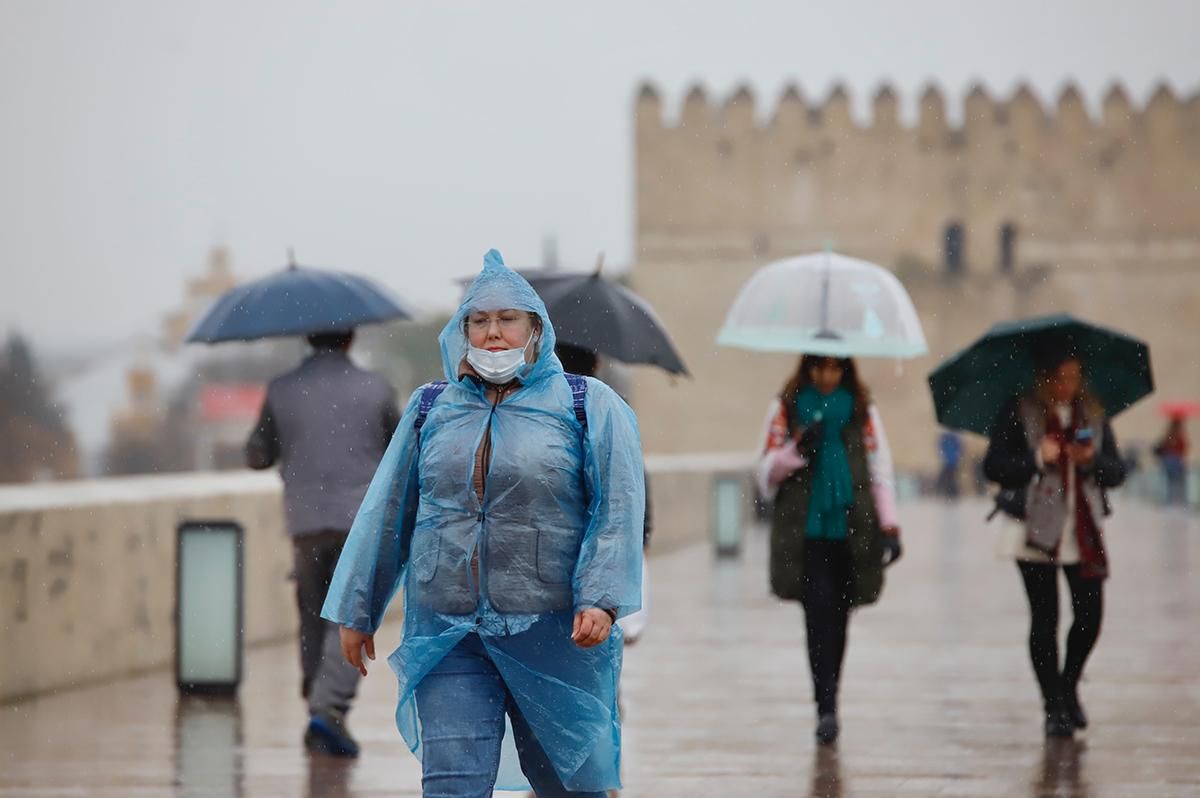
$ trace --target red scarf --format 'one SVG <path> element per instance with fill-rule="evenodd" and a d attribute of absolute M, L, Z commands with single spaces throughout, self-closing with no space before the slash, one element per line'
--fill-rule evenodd
<path fill-rule="evenodd" d="M 1084 489 L 1084 475 L 1075 467 L 1073 486 L 1075 497 L 1075 519 L 1074 530 L 1080 550 L 1081 575 L 1086 578 L 1106 578 L 1108 574 L 1108 562 L 1099 527 L 1096 523 Z M 1074 442 L 1076 430 L 1085 425 L 1081 409 L 1076 402 L 1072 407 L 1071 417 L 1068 427 L 1064 429 L 1057 413 L 1052 408 L 1047 415 L 1046 436 L 1057 441 L 1060 447 L 1058 465 L 1064 488 L 1070 481 L 1072 465 L 1068 452 L 1068 445 Z"/>

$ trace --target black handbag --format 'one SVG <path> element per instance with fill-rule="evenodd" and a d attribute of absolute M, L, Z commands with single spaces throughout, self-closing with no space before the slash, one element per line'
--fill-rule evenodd
<path fill-rule="evenodd" d="M 1019 488 L 1003 488 L 994 496 L 994 507 L 987 517 L 989 522 L 997 515 L 1003 513 L 1011 518 L 1020 521 L 1026 521 L 1026 487 Z"/>

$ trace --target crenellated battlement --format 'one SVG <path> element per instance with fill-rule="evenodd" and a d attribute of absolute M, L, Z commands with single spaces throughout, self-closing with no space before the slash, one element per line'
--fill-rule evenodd
<path fill-rule="evenodd" d="M 663 312 L 696 379 L 678 385 L 636 375 L 633 392 L 639 412 L 657 420 L 642 432 L 648 451 L 745 450 L 760 435 L 757 407 L 775 393 L 794 360 L 749 356 L 712 345 L 738 287 L 763 263 L 829 246 L 894 270 L 911 294 L 936 358 L 948 355 L 1001 319 L 1066 311 L 1131 330 L 1151 343 L 1165 395 L 1200 396 L 1192 332 L 1200 311 L 1200 92 L 1179 93 L 1164 85 L 1135 101 L 1119 82 L 1092 98 L 1067 81 L 1049 94 L 1022 83 L 1001 94 L 979 83 L 960 96 L 930 84 L 907 96 L 886 82 L 862 97 L 839 85 L 818 93 L 791 84 L 768 96 L 743 86 L 717 95 L 699 85 L 666 100 L 652 84 L 640 88 L 635 107 L 636 288 Z M 899 376 L 891 365 L 863 363 L 863 372 L 891 416 L 905 421 L 888 428 L 897 461 L 903 469 L 932 468 L 936 430 L 924 378 L 933 358 Z M 1122 435 L 1157 436 L 1161 422 L 1151 406 L 1122 418 Z M 711 391 L 713 384 L 738 385 L 737 392 Z M 779 302 L 807 301 L 806 296 L 780 297 Z"/>
<path fill-rule="evenodd" d="M 856 114 L 850 91 L 839 83 L 814 100 L 799 85 L 786 86 L 768 106 L 745 84 L 720 97 L 695 84 L 669 112 L 657 87 L 640 86 L 635 107 L 638 209 L 641 229 L 697 227 L 738 232 L 757 249 L 772 240 L 763 230 L 782 231 L 807 246 L 832 237 L 844 241 L 881 239 L 885 230 L 899 243 L 918 224 L 923 245 L 904 245 L 906 259 L 934 263 L 941 229 L 961 218 L 968 233 L 965 260 L 995 259 L 994 230 L 1020 225 L 1025 239 L 1062 240 L 1082 230 L 1123 240 L 1195 235 L 1195 187 L 1200 179 L 1200 92 L 1183 97 L 1162 83 L 1139 106 L 1119 82 L 1106 90 L 1097 109 L 1091 108 L 1077 85 L 1067 81 L 1049 100 L 1022 82 L 1000 97 L 980 83 L 952 103 L 938 86 L 926 85 L 910 108 L 895 87 L 885 82 L 873 91 L 864 113 Z M 1030 243 L 1022 248 L 1024 256 L 1039 251 Z M 981 225 L 990 231 L 984 239 L 977 234 Z"/>
<path fill-rule="evenodd" d="M 915 116 L 900 113 L 901 98 L 896 89 L 885 82 L 872 95 L 869 120 L 861 126 L 852 119 L 850 91 L 842 84 L 835 84 L 821 101 L 809 102 L 800 86 L 790 84 L 777 96 L 772 113 L 758 114 L 756 93 L 744 84 L 724 98 L 712 97 L 700 84 L 689 88 L 676 121 L 665 119 L 662 96 L 656 86 L 645 82 L 637 93 L 636 112 L 639 125 L 667 130 L 708 125 L 723 127 L 730 123 L 763 132 L 793 127 L 803 119 L 810 128 L 856 129 L 862 132 L 911 130 L 928 135 L 937 129 L 970 131 L 1014 125 L 1037 126 L 1055 130 L 1111 129 L 1116 132 L 1126 132 L 1132 126 L 1157 120 L 1169 123 L 1187 116 L 1200 116 L 1200 90 L 1185 98 L 1178 96 L 1166 82 L 1158 85 L 1144 105 L 1136 108 L 1123 85 L 1114 82 L 1103 96 L 1102 111 L 1097 119 L 1088 109 L 1081 91 L 1074 83 L 1067 83 L 1052 101 L 1043 101 L 1027 83 L 1020 83 L 1005 97 L 996 97 L 982 84 L 973 85 L 962 102 L 960 124 L 950 125 L 946 111 L 948 102 L 942 89 L 930 84 L 920 93 Z"/>

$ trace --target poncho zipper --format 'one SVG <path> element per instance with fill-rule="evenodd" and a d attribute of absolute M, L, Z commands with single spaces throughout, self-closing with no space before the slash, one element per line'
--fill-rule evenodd
<path fill-rule="evenodd" d="M 486 569 L 483 562 L 486 541 L 485 512 L 483 508 L 486 504 L 487 475 L 490 465 L 492 447 L 491 430 L 495 413 L 511 384 L 496 387 L 496 398 L 492 403 L 481 443 L 481 449 L 476 466 L 480 473 L 480 484 L 483 489 L 477 493 L 474 489 L 474 476 L 472 480 L 472 491 L 481 505 L 477 517 L 479 528 L 475 542 L 470 553 L 470 568 L 476 592 L 477 609 L 481 599 L 486 595 L 485 575 Z M 477 614 L 476 625 L 481 625 L 482 619 Z"/>

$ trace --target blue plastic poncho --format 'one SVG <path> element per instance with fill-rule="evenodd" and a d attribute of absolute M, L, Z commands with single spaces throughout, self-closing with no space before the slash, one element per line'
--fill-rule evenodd
<path fill-rule="evenodd" d="M 614 608 L 621 617 L 640 608 L 644 475 L 636 421 L 630 408 L 606 385 L 589 377 L 585 401 L 586 427 L 576 417 L 570 388 L 554 350 L 555 334 L 542 301 L 524 279 L 504 266 L 499 253 L 492 249 L 457 312 L 439 335 L 447 388 L 432 407 L 419 433 L 414 429 L 422 388 L 414 393 L 356 517 L 324 604 L 323 617 L 344 626 L 374 634 L 397 588 L 405 587 L 403 639 L 388 661 L 401 683 L 396 724 L 411 749 L 420 756 L 420 718 L 413 691 L 425 675 L 468 633 L 477 632 L 565 786 L 578 792 L 619 788 L 620 725 L 615 701 L 623 648 L 618 626 L 601 646 L 582 650 L 570 638 L 575 611 L 589 607 Z M 469 312 L 510 308 L 537 313 L 543 325 L 536 358 L 517 374 L 522 387 L 493 408 L 481 380 L 460 374 L 468 346 L 463 323 Z M 492 450 L 482 503 L 473 486 L 474 458 L 490 423 Z M 506 745 L 498 788 L 527 789 L 511 745 Z"/>

